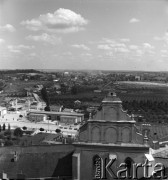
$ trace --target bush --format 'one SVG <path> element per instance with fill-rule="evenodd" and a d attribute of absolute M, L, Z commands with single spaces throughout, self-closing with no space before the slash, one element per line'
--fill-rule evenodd
<path fill-rule="evenodd" d="M 4 135 L 2 134 L 0 134 L 0 139 L 4 139 Z"/>
<path fill-rule="evenodd" d="M 44 131 L 44 128 L 41 128 L 38 130 L 43 131 Z"/>
<path fill-rule="evenodd" d="M 5 142 L 5 146 L 12 146 L 13 144 L 14 143 L 10 140 L 6 140 Z"/>
<path fill-rule="evenodd" d="M 60 129 L 55 129 L 57 130 L 54 132 L 59 133 L 62 131 Z"/>
<path fill-rule="evenodd" d="M 18 137 L 22 137 L 23 133 L 23 132 L 20 128 L 16 128 L 14 131 L 14 136 Z"/>
<path fill-rule="evenodd" d="M 11 124 L 8 124 L 8 128 L 9 132 L 11 128 L 10 125 Z"/>
<path fill-rule="evenodd" d="M 4 123 L 3 126 L 3 131 L 5 131 L 6 127 Z"/>
<path fill-rule="evenodd" d="M 25 126 L 21 128 L 24 130 L 27 130 L 27 127 Z"/>
<path fill-rule="evenodd" d="M 8 130 L 4 132 L 4 136 L 11 136 L 11 132 L 12 131 Z"/>

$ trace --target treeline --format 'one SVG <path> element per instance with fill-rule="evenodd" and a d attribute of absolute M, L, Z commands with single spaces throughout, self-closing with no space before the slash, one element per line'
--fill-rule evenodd
<path fill-rule="evenodd" d="M 145 120 L 147 122 L 156 122 L 160 123 L 163 122 L 168 123 L 168 102 L 160 101 L 149 101 L 151 100 L 143 101 L 138 101 L 134 100 L 130 102 L 128 101 L 123 101 L 123 109 L 126 110 L 127 110 L 128 114 L 135 114 L 139 115 L 138 120 Z"/>
<path fill-rule="evenodd" d="M 40 71 L 32 69 L 16 69 L 14 70 L 2 70 L 1 69 L 0 74 L 8 74 L 21 73 L 42 73 Z"/>

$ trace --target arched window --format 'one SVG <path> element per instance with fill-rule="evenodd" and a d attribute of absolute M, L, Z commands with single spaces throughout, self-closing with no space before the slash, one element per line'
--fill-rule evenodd
<path fill-rule="evenodd" d="M 100 179 L 101 179 L 101 160 L 100 156 L 96 155 L 93 157 L 93 166 L 92 170 L 93 174 L 93 180 Z"/>
<path fill-rule="evenodd" d="M 127 171 L 128 169 L 127 173 L 128 171 L 128 177 L 132 177 L 133 173 L 133 160 L 129 157 L 128 156 L 125 160 L 125 162 L 127 165 Z"/>

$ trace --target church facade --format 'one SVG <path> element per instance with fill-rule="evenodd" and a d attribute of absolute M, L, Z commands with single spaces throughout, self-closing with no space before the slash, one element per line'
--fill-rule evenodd
<path fill-rule="evenodd" d="M 74 143 L 75 149 L 72 159 L 72 166 L 73 170 L 72 172 L 74 180 L 99 179 L 109 179 L 120 178 L 117 176 L 123 176 L 124 174 L 128 177 L 133 176 L 133 174 L 139 178 L 143 177 L 143 169 L 139 167 L 138 171 L 134 172 L 136 164 L 140 163 L 144 163 L 146 158 L 144 154 L 149 152 L 148 140 L 147 136 L 144 136 L 138 132 L 136 128 L 134 119 L 125 112 L 122 108 L 122 104 L 121 100 L 117 97 L 115 93 L 109 93 L 104 99 L 101 104 L 101 108 L 95 116 L 89 118 L 86 124 L 80 127 L 78 138 L 78 142 Z M 124 168 L 127 169 L 127 171 L 120 173 Z M 124 167 L 124 162 L 128 167 Z"/>

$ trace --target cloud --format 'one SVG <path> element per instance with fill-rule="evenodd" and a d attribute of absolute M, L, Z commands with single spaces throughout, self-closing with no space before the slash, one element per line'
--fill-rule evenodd
<path fill-rule="evenodd" d="M 152 44 L 147 43 L 143 43 L 143 47 L 146 49 L 150 50 L 154 49 L 154 46 L 150 45 Z"/>
<path fill-rule="evenodd" d="M 99 49 L 106 50 L 106 51 L 110 51 L 110 55 L 110 56 L 114 54 L 115 53 L 128 53 L 129 51 L 129 50 L 125 44 L 123 43 L 119 43 L 115 41 L 111 41 L 111 44 L 110 41 L 107 41 L 110 43 L 106 44 L 100 44 L 96 47 Z M 107 53 L 108 55 L 109 53 L 109 52 Z"/>
<path fill-rule="evenodd" d="M 8 45 L 7 48 L 10 52 L 16 53 L 20 53 L 23 52 L 21 51 L 25 49 L 26 51 L 26 49 L 29 50 L 34 48 L 34 46 L 18 45 L 13 46 L 15 45 Z"/>
<path fill-rule="evenodd" d="M 136 45 L 129 45 L 129 49 L 132 50 L 136 50 L 140 48 Z"/>
<path fill-rule="evenodd" d="M 38 55 L 34 52 L 32 53 L 30 53 L 29 56 L 32 57 L 36 57 Z"/>
<path fill-rule="evenodd" d="M 117 47 L 116 49 L 115 47 L 115 52 L 124 53 L 128 53 L 129 51 L 129 49 L 122 47 Z"/>
<path fill-rule="evenodd" d="M 0 26 L 0 31 L 2 31 L 7 32 L 5 31 L 10 32 L 14 32 L 16 30 L 12 25 L 8 24 L 7 24 L 3 26 Z"/>
<path fill-rule="evenodd" d="M 141 49 L 137 49 L 136 52 L 136 54 L 134 55 L 138 56 L 142 56 L 143 55 L 143 51 Z"/>
<path fill-rule="evenodd" d="M 68 51 L 69 52 L 65 52 L 61 55 L 68 56 L 72 56 L 72 52 Z"/>
<path fill-rule="evenodd" d="M 76 44 L 72 45 L 72 47 L 81 49 L 86 50 L 90 50 L 90 48 L 83 44 Z"/>
<path fill-rule="evenodd" d="M 129 20 L 129 23 L 136 23 L 140 22 L 140 20 L 136 18 L 133 18 Z"/>
<path fill-rule="evenodd" d="M 105 44 L 103 44 L 105 45 L 101 44 L 97 46 L 98 49 L 107 50 L 111 50 L 112 49 L 109 45 Z"/>
<path fill-rule="evenodd" d="M 147 53 L 148 55 L 152 56 L 156 53 L 154 51 L 155 47 L 148 43 L 143 43 L 143 53 Z"/>
<path fill-rule="evenodd" d="M 121 40 L 120 38 L 120 41 L 126 43 L 126 42 L 130 42 L 130 39 L 126 38 L 122 38 Z"/>
<path fill-rule="evenodd" d="M 31 35 L 27 36 L 26 39 L 28 40 L 32 40 L 37 42 L 41 42 L 48 43 L 54 45 L 58 44 L 62 42 L 62 39 L 59 37 L 53 36 L 55 35 L 50 35 L 46 33 L 43 33 L 43 34 L 35 36 Z"/>
<path fill-rule="evenodd" d="M 0 38 L 0 44 L 2 44 L 6 41 L 5 40 Z"/>
<path fill-rule="evenodd" d="M 110 51 L 111 52 L 107 52 L 105 55 L 110 57 L 114 57 L 114 53 Z"/>
<path fill-rule="evenodd" d="M 156 41 L 164 40 L 163 39 L 163 38 L 156 36 L 152 38 Z"/>
<path fill-rule="evenodd" d="M 92 57 L 92 54 L 90 53 L 82 53 L 81 55 L 83 56 Z"/>
<path fill-rule="evenodd" d="M 161 55 L 161 57 L 168 57 L 168 50 L 164 49 L 160 51 Z"/>
<path fill-rule="evenodd" d="M 167 45 L 168 43 L 168 31 L 166 31 L 164 35 L 160 37 L 159 36 L 155 36 L 152 38 L 156 41 L 164 41 Z"/>
<path fill-rule="evenodd" d="M 117 42 L 113 39 L 107 38 L 102 38 L 101 44 L 102 43 L 115 44 Z"/>
<path fill-rule="evenodd" d="M 84 26 L 88 24 L 88 20 L 84 19 L 81 15 L 74 12 L 68 9 L 65 9 L 61 8 L 57 10 L 52 14 L 53 13 L 49 13 L 42 15 L 41 14 L 38 18 L 30 20 L 23 21 L 20 23 L 30 30 L 35 31 L 43 30 L 51 32 L 62 32 L 67 33 L 72 32 L 76 32 L 84 29 Z"/>

